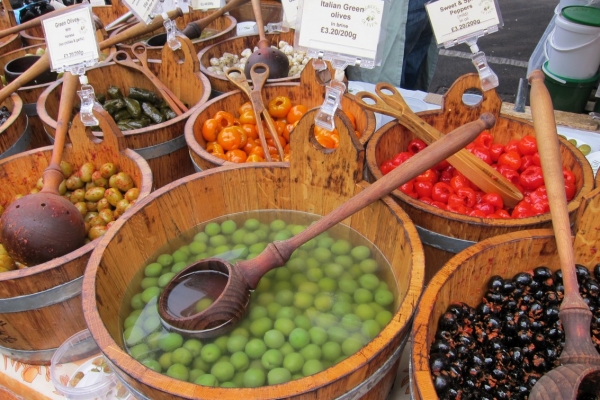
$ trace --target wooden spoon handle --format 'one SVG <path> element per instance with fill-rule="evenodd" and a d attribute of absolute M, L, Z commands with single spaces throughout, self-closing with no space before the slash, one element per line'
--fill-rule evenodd
<path fill-rule="evenodd" d="M 63 77 L 63 83 L 58 113 L 56 131 L 54 139 L 53 149 L 50 163 L 43 173 L 43 177 L 44 185 L 41 192 L 48 192 L 58 195 L 58 187 L 63 179 L 63 175 L 60 168 L 60 163 L 62 158 L 67 132 L 71 118 L 73 106 L 78 84 L 78 77 L 66 71 Z"/>
<path fill-rule="evenodd" d="M 544 83 L 544 75 L 540 69 L 532 72 L 529 78 L 531 86 L 530 98 L 533 123 L 536 135 L 546 189 L 550 206 L 553 228 L 558 248 L 558 252 L 563 275 L 565 295 L 579 292 L 575 268 L 575 260 L 572 242 L 572 238 L 564 182 L 562 160 L 551 98 L 549 93 Z"/>
<path fill-rule="evenodd" d="M 257 45 L 260 48 L 266 48 L 270 45 L 266 38 L 264 30 L 264 25 L 262 13 L 260 0 L 251 0 L 253 11 L 255 18 L 258 30 L 259 36 L 259 41 Z"/>
<path fill-rule="evenodd" d="M 390 193 L 406 182 L 437 164 L 475 139 L 484 130 L 494 126 L 495 118 L 492 114 L 486 113 L 477 120 L 466 124 L 456 129 L 418 153 L 386 175 L 341 205 L 297 235 L 284 241 L 277 241 L 272 244 L 280 255 L 282 260 L 287 260 L 296 249 L 311 239 L 352 215 L 363 208 Z M 254 288 L 262 276 L 270 270 L 281 265 L 280 260 L 274 260 L 270 251 L 264 251 L 251 261 L 237 263 L 237 268 L 244 268 L 243 274 L 251 288 Z"/>
<path fill-rule="evenodd" d="M 225 13 L 231 10 L 240 6 L 249 0 L 233 0 L 224 5 L 223 7 L 207 16 L 197 21 L 190 22 L 184 29 L 182 32 L 184 35 L 191 39 L 195 39 L 199 37 L 204 29 L 211 23 L 215 20 L 220 17 Z"/>

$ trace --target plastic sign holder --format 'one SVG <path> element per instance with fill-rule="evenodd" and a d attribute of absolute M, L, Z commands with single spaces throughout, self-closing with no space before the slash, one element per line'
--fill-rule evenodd
<path fill-rule="evenodd" d="M 449 48 L 462 43 L 468 44 L 472 53 L 471 59 L 479 74 L 483 91 L 487 91 L 498 86 L 498 78 L 489 65 L 484 52 L 480 51 L 477 45 L 477 38 L 498 31 L 503 25 L 498 5 L 496 0 L 438 0 L 427 3 L 425 7 L 428 13 L 437 42 L 439 47 Z"/>
<path fill-rule="evenodd" d="M 283 21 L 286 26 L 291 28 L 295 28 L 298 12 L 298 0 L 282 0 L 281 2 L 283 10 Z"/>
<path fill-rule="evenodd" d="M 325 61 L 330 61 L 335 70 L 334 78 L 327 84 L 325 100 L 315 119 L 315 124 L 330 131 L 334 129 L 334 119 L 335 111 L 340 108 L 341 98 L 346 90 L 346 86 L 343 82 L 345 68 L 350 65 L 355 65 L 364 68 L 372 68 L 379 63 L 378 54 L 379 44 L 383 41 L 381 37 L 381 30 L 384 4 L 384 0 L 299 0 L 295 27 L 296 27 L 294 47 L 305 52 L 312 59 L 316 72 L 327 68 Z"/>
<path fill-rule="evenodd" d="M 42 19 L 42 24 L 50 57 L 51 70 L 61 73 L 68 71 L 74 75 L 78 75 L 82 86 L 78 93 L 81 99 L 81 109 L 80 114 L 82 122 L 87 126 L 93 126 L 98 124 L 98 120 L 94 117 L 92 110 L 95 99 L 94 88 L 89 84 L 85 73 L 86 69 L 92 67 L 98 63 L 100 52 L 95 33 L 95 27 L 92 17 L 91 6 L 87 4 L 73 8 L 66 9 L 57 16 Z"/>
<path fill-rule="evenodd" d="M 192 9 L 204 11 L 221 8 L 225 5 L 225 1 L 223 0 L 191 0 L 190 4 Z"/>

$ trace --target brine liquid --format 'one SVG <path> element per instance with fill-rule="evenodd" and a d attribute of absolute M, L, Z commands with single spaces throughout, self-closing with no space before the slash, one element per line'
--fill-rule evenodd
<path fill-rule="evenodd" d="M 168 297 L 167 304 L 168 313 L 178 317 L 188 317 L 198 313 L 196 306 L 199 301 L 207 297 L 213 301 L 222 293 L 228 281 L 228 275 L 217 271 L 208 270 L 204 271 L 197 271 L 186 276 L 174 287 Z"/>

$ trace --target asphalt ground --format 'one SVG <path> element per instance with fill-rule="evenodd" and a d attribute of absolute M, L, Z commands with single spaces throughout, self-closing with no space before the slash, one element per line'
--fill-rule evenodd
<path fill-rule="evenodd" d="M 496 89 L 503 101 L 514 103 L 516 98 L 520 78 L 526 78 L 527 66 L 530 57 L 553 16 L 558 1 L 536 0 L 498 0 L 500 10 L 504 24 L 503 28 L 478 40 L 478 48 L 485 53 L 488 58 L 488 63 L 499 78 L 499 85 Z M 444 94 L 457 78 L 466 73 L 477 72 L 470 58 L 471 53 L 469 48 L 465 43 L 448 49 L 441 49 L 433 79 L 429 87 L 429 92 Z"/>

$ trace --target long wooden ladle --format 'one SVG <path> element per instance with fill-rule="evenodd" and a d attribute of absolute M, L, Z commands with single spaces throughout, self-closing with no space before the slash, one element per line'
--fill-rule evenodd
<path fill-rule="evenodd" d="M 266 64 L 269 68 L 269 79 L 277 79 L 287 77 L 289 72 L 289 61 L 287 57 L 282 51 L 271 46 L 269 40 L 266 39 L 261 7 L 260 0 L 251 0 L 259 35 L 259 41 L 257 44 L 258 49 L 250 55 L 245 66 L 245 74 L 249 76 L 251 67 L 255 64 L 260 63 Z"/>
<path fill-rule="evenodd" d="M 78 77 L 66 72 L 64 76 L 58 115 L 56 132 L 54 145 L 50 163 L 43 173 L 43 188 L 39 193 L 27 195 L 11 203 L 5 210 L 0 221 L 0 241 L 4 246 L 11 257 L 17 261 L 29 266 L 36 265 L 66 254 L 84 245 L 86 234 L 83 218 L 78 209 L 68 200 L 59 195 L 58 188 L 64 178 L 60 165 L 78 83 Z"/>
<path fill-rule="evenodd" d="M 565 344 L 559 359 L 562 365 L 548 372 L 537 381 L 529 396 L 529 400 L 574 400 L 578 393 L 579 386 L 587 375 L 596 374 L 600 371 L 600 357 L 591 339 L 590 326 L 592 314 L 589 308 L 580 295 L 576 272 L 572 238 L 564 184 L 563 170 L 552 103 L 549 93 L 544 84 L 544 75 L 541 70 L 536 70 L 528 77 L 531 84 L 530 98 L 532 115 L 548 198 L 559 259 L 563 277 L 564 297 L 560 307 L 559 315 L 565 334 Z M 595 385 L 596 394 L 600 393 L 600 385 Z"/>
<path fill-rule="evenodd" d="M 396 118 L 400 124 L 409 129 L 423 141 L 430 144 L 443 137 L 442 133 L 427 123 L 412 111 L 396 88 L 391 84 L 382 82 L 376 85 L 376 91 L 377 95 L 364 91 L 359 92 L 355 94 L 356 101 L 363 107 L 372 111 Z M 513 207 L 524 198 L 522 193 L 509 181 L 502 175 L 476 156 L 468 151 L 463 149 L 450 156 L 447 161 L 483 191 L 487 193 L 494 192 L 500 195 L 507 206 Z"/>
<path fill-rule="evenodd" d="M 259 63 L 253 65 L 250 72 L 253 87 L 250 88 L 245 73 L 239 68 L 234 67 L 227 70 L 225 74 L 232 83 L 246 94 L 250 101 L 255 115 L 257 128 L 262 147 L 265 153 L 265 157 L 267 161 L 272 161 L 266 141 L 266 137 L 262 123 L 263 118 L 275 145 L 281 162 L 284 157 L 284 152 L 278 137 L 277 130 L 273 120 L 264 104 L 262 97 L 262 89 L 269 76 L 269 67 L 265 64 Z"/>
<path fill-rule="evenodd" d="M 488 113 L 481 116 L 479 120 L 471 122 L 451 132 L 380 179 L 292 238 L 271 243 L 255 259 L 237 262 L 235 266 L 221 259 L 209 258 L 195 263 L 178 273 L 165 288 L 158 301 L 158 311 L 167 329 L 198 337 L 212 337 L 231 329 L 243 315 L 249 301 L 250 291 L 256 287 L 260 279 L 269 271 L 285 264 L 295 250 L 306 242 L 396 189 L 404 183 L 443 160 L 473 140 L 480 132 L 491 127 L 495 122 L 494 116 Z M 200 285 L 212 290 L 216 285 L 209 281 L 217 274 L 228 276 L 228 280 L 222 292 L 215 297 L 214 303 L 202 312 L 187 316 L 177 315 L 169 311 L 169 298 L 175 288 L 181 284 L 187 287 L 191 278 L 199 274 L 209 280 Z M 314 114 L 308 113 L 301 120 L 296 130 L 301 133 L 310 130 L 314 122 Z"/>
<path fill-rule="evenodd" d="M 195 39 L 200 37 L 203 30 L 215 20 L 220 17 L 225 13 L 242 5 L 248 2 L 250 0 L 232 0 L 224 6 L 206 17 L 199 20 L 191 22 L 183 29 L 182 33 L 190 39 Z M 165 35 L 165 42 L 166 40 L 166 33 Z"/>
<path fill-rule="evenodd" d="M 34 64 L 21 75 L 0 90 L 0 104 L 13 93 L 43 72 L 50 68 L 50 63 L 49 53 L 47 50 L 35 64 Z M 157 29 L 163 25 L 163 20 L 162 15 L 157 15 L 150 24 L 139 23 L 126 30 L 119 34 L 109 38 L 99 43 L 100 50 L 104 50 L 129 39 L 139 36 Z M 170 19 L 181 17 L 183 14 L 182 9 L 178 8 L 167 13 Z"/>

